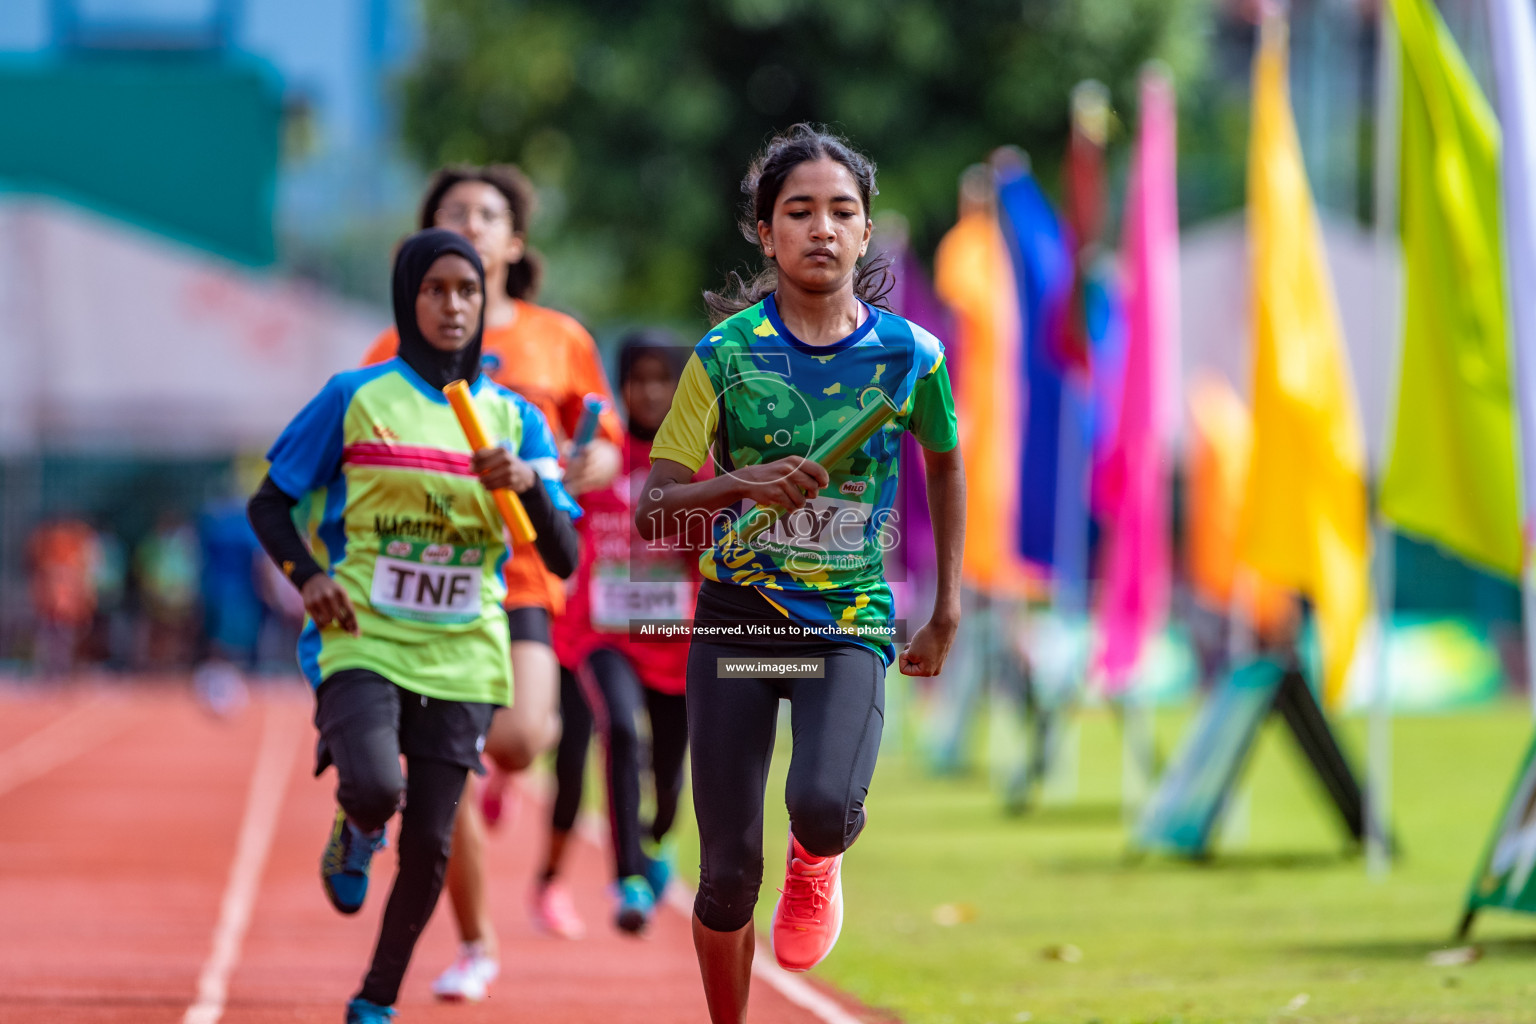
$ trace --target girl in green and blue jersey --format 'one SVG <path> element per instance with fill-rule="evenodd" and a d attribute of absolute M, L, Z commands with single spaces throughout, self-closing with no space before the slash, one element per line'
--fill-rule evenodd
<path fill-rule="evenodd" d="M 964 518 L 964 478 L 942 345 L 931 334 L 880 307 L 880 264 L 858 266 L 870 240 L 874 166 L 840 139 L 802 124 L 772 140 L 742 183 L 751 205 L 741 228 L 770 262 L 762 275 L 727 295 L 705 294 L 716 323 L 695 348 L 651 451 L 652 467 L 635 518 L 648 539 L 696 529 L 700 515 L 712 519 L 714 546 L 704 554 L 687 671 L 687 705 L 695 812 L 700 831 L 701 868 L 692 929 L 713 1024 L 739 1024 L 745 1017 L 754 944 L 752 916 L 763 874 L 763 805 L 780 699 L 789 700 L 794 739 L 785 792 L 790 818 L 785 880 L 771 930 L 775 958 L 788 970 L 809 970 L 831 951 L 842 923 L 841 858 L 866 826 L 865 804 L 881 736 L 885 673 L 894 660 L 909 675 L 937 675 L 953 642 L 960 615 L 959 574 Z M 910 432 L 921 443 L 940 573 L 933 615 L 902 649 L 881 559 L 894 531 L 909 528 L 893 516 L 901 433 Z M 847 458 L 822 467 L 806 456 L 871 402 L 889 402 L 897 415 Z M 780 506 L 784 513 L 771 528 L 743 543 L 731 527 L 749 503 Z M 715 478 L 691 483 L 695 471 L 712 456 Z"/>

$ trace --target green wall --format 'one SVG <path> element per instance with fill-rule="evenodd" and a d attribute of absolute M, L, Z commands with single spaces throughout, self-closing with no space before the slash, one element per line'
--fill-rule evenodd
<path fill-rule="evenodd" d="M 0 60 L 0 190 L 57 196 L 250 265 L 265 266 L 275 261 L 273 205 L 282 127 L 281 83 L 272 69 L 248 58 L 154 54 Z"/>

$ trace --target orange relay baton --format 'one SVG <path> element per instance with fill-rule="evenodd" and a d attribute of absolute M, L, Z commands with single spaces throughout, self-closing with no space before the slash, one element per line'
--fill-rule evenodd
<path fill-rule="evenodd" d="M 454 412 L 472 449 L 476 451 L 492 447 L 483 427 L 464 380 L 455 380 L 444 386 L 443 391 Z M 519 497 L 510 489 L 500 488 L 491 491 L 494 502 L 514 541 L 527 544 L 535 541 L 537 533 Z"/>

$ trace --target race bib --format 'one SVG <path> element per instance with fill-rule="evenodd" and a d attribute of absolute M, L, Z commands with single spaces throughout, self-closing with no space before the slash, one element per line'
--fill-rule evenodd
<path fill-rule="evenodd" d="M 370 598 L 375 610 L 390 617 L 442 624 L 462 624 L 477 621 L 482 611 L 483 548 L 429 543 L 401 538 L 384 538 L 373 574 Z"/>
<path fill-rule="evenodd" d="M 853 554 L 863 552 L 872 509 L 869 504 L 818 495 L 800 509 L 783 514 L 766 530 L 755 539 L 754 546 L 787 548 L 823 554 Z"/>
<path fill-rule="evenodd" d="M 599 563 L 593 567 L 591 579 L 591 626 L 597 632 L 627 632 L 632 619 L 681 620 L 691 617 L 695 590 L 692 582 L 667 580 L 647 581 L 630 579 L 628 565 L 620 563 Z"/>

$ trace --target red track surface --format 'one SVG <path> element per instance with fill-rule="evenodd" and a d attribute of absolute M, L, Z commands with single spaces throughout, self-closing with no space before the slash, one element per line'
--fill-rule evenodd
<path fill-rule="evenodd" d="M 272 688 L 234 720 L 213 719 L 176 686 L 77 688 L 49 693 L 0 688 L 0 1023 L 181 1022 L 195 1001 L 213 946 L 262 747 L 279 770 L 259 786 L 280 797 L 247 928 L 228 975 L 227 999 L 219 1019 L 230 1024 L 338 1024 L 366 966 L 394 864 L 390 854 L 375 864 L 375 889 L 362 913 L 349 919 L 332 912 L 319 890 L 318 859 L 333 810 L 334 775 L 311 778 L 313 750 L 309 694 L 297 685 Z M 645 940 L 622 937 L 609 925 L 607 853 L 587 841 L 571 849 L 568 878 L 590 932 L 579 944 L 536 936 L 527 921 L 524 902 L 542 832 L 542 813 L 527 800 L 519 817 L 492 839 L 492 911 L 501 934 L 503 971 L 487 1002 L 466 1007 L 435 1004 L 429 993 L 431 978 L 451 960 L 457 943 L 444 901 L 420 942 L 399 1003 L 401 1024 L 481 1024 L 530 1021 L 592 1024 L 707 1024 L 686 918 L 671 908 L 662 910 Z M 758 979 L 749 1016 L 754 1024 L 818 1024 L 819 1019 Z M 839 998 L 857 1020 L 864 1015 Z"/>

